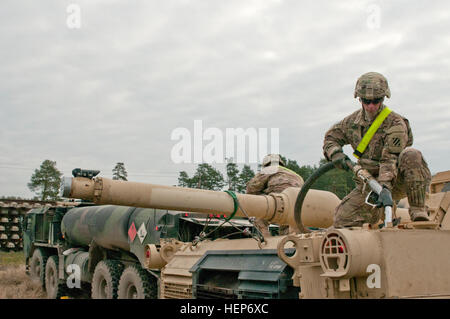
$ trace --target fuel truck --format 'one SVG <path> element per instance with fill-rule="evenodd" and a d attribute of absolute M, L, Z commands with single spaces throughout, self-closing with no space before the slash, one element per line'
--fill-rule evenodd
<path fill-rule="evenodd" d="M 47 298 L 87 298 L 102 299 L 129 298 L 157 298 L 160 271 L 178 248 L 186 242 L 197 241 L 199 234 L 208 239 L 225 238 L 236 239 L 251 236 L 254 227 L 244 218 L 227 221 L 228 217 L 213 210 L 207 215 L 161 209 L 107 205 L 96 205 L 88 201 L 79 201 L 57 206 L 49 205 L 28 210 L 23 222 L 23 249 L 26 260 L 26 269 L 30 277 L 40 282 L 47 294 Z M 95 176 L 99 171 L 74 170 L 74 176 Z M 276 234 L 277 228 L 273 227 L 272 231 Z"/>
<path fill-rule="evenodd" d="M 144 271 L 150 274 L 157 264 L 161 268 L 157 278 L 158 298 L 396 298 L 450 298 L 450 213 L 450 192 L 429 193 L 427 204 L 430 221 L 411 222 L 407 208 L 396 207 L 395 203 L 385 205 L 384 220 L 376 224 L 365 224 L 361 227 L 341 228 L 332 228 L 334 209 L 340 202 L 337 196 L 330 192 L 310 189 L 316 178 L 332 168 L 333 163 L 328 163 L 306 181 L 301 188 L 287 188 L 283 192 L 266 195 L 236 194 L 232 192 L 212 191 L 115 180 L 99 177 L 92 178 L 86 177 L 65 178 L 62 191 L 65 197 L 89 200 L 97 204 L 119 205 L 146 208 L 193 212 L 205 214 L 217 213 L 235 217 L 259 218 L 281 225 L 290 225 L 292 232 L 288 235 L 263 238 L 257 234 L 250 238 L 209 240 L 200 235 L 194 241 L 175 244 L 146 245 L 143 259 Z M 375 194 L 379 193 L 381 187 L 369 173 L 356 164 L 351 169 Z M 125 267 L 116 267 L 116 275 L 121 281 L 133 272 Z M 67 239 L 75 238 L 74 229 L 65 228 L 61 231 Z M 105 263 L 114 263 L 114 255 L 103 257 L 100 253 L 97 258 Z M 129 245 L 145 246 L 135 239 Z M 102 245 L 118 245 L 112 239 Z M 117 224 L 110 227 L 118 232 L 121 227 Z M 170 256 L 165 255 L 166 249 L 171 251 Z"/>

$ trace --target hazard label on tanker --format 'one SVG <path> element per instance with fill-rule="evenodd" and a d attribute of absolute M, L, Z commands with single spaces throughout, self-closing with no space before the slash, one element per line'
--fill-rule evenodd
<path fill-rule="evenodd" d="M 137 233 L 136 228 L 134 223 L 133 221 L 128 231 L 128 235 L 130 239 L 130 242 L 133 242 L 135 238 Z"/>
<path fill-rule="evenodd" d="M 142 223 L 138 230 L 137 234 L 141 243 L 142 244 L 147 234 L 146 228 L 144 224 L 145 223 Z"/>

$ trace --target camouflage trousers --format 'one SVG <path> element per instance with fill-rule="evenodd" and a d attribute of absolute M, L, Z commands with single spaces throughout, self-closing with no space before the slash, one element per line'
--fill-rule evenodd
<path fill-rule="evenodd" d="M 425 210 L 425 200 L 426 192 L 431 181 L 431 174 L 427 164 L 419 150 L 409 147 L 401 152 L 398 160 L 397 175 L 396 179 L 393 181 L 392 196 L 395 201 L 407 196 L 410 207 L 410 212 L 416 210 Z M 365 223 L 376 224 L 380 219 L 384 219 L 383 208 L 379 208 L 373 207 L 365 203 L 366 198 L 371 189 L 367 186 L 364 188 L 362 183 L 356 179 L 357 187 L 350 192 L 341 202 L 335 210 L 334 223 L 334 227 L 342 227 L 361 226 Z"/>

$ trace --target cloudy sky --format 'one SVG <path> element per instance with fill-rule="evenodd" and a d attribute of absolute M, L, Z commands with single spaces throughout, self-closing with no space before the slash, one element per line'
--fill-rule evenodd
<path fill-rule="evenodd" d="M 203 129 L 214 128 L 225 134 L 226 128 L 279 128 L 279 149 L 281 154 L 302 164 L 315 165 L 322 156 L 323 135 L 331 125 L 360 107 L 352 95 L 356 79 L 367 71 L 379 71 L 388 78 L 393 97 L 385 102 L 390 108 L 408 118 L 414 134 L 414 146 L 422 151 L 433 173 L 449 169 L 450 145 L 450 99 L 447 95 L 450 81 L 450 1 L 397 1 L 203 0 L 125 1 L 103 0 L 42 1 L 4 0 L 0 12 L 0 195 L 34 196 L 26 186 L 34 170 L 46 159 L 56 161 L 58 169 L 68 177 L 74 167 L 100 169 L 104 177 L 111 177 L 115 162 L 124 162 L 130 180 L 171 185 L 176 184 L 179 171 L 185 170 L 192 174 L 196 164 L 175 163 L 171 153 L 178 141 L 170 138 L 176 128 L 184 128 L 194 135 L 194 120 L 201 120 Z M 215 167 L 223 170 L 224 163 Z"/>

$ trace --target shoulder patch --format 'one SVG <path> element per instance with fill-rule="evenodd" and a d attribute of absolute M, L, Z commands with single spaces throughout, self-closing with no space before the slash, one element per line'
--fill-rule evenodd
<path fill-rule="evenodd" d="M 404 126 L 400 125 L 396 125 L 391 127 L 385 132 L 388 134 L 400 132 L 406 132 L 406 128 Z"/>
<path fill-rule="evenodd" d="M 406 146 L 408 141 L 408 135 L 405 127 L 401 125 L 397 125 L 388 129 L 386 133 L 387 133 L 386 139 L 388 151 L 391 153 L 395 154 L 399 154 Z"/>

